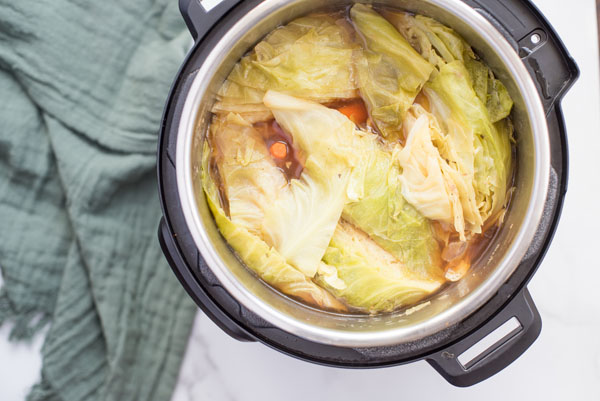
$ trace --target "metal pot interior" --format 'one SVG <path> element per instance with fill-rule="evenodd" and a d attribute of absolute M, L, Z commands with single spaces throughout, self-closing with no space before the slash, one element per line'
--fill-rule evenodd
<path fill-rule="evenodd" d="M 266 0 L 244 15 L 228 31 L 214 33 L 223 36 L 196 74 L 185 103 L 178 131 L 177 152 L 178 189 L 187 223 L 198 249 L 223 286 L 240 303 L 268 322 L 291 333 L 315 342 L 352 347 L 391 345 L 421 339 L 462 320 L 490 299 L 517 267 L 529 247 L 540 219 L 546 196 L 550 166 L 548 137 L 545 116 L 535 87 L 515 51 L 493 26 L 464 3 L 454 0 L 386 0 L 377 3 L 433 17 L 456 30 L 468 41 L 505 84 L 515 102 L 512 116 L 517 144 L 516 188 L 502 228 L 484 255 L 459 282 L 449 285 L 419 306 L 385 315 L 373 316 L 339 315 L 309 308 L 280 294 L 256 278 L 235 256 L 219 233 L 205 200 L 199 176 L 202 144 L 211 118 L 210 110 L 214 100 L 214 95 L 236 62 L 263 37 L 276 27 L 300 16 L 319 9 L 324 3 L 318 0 Z M 328 3 L 328 7 L 344 7 L 354 2 L 335 0 Z"/>

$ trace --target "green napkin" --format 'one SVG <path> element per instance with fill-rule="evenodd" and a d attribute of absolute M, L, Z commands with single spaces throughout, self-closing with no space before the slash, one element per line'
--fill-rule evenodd
<path fill-rule="evenodd" d="M 5 286 L 0 291 L 0 323 L 13 322 L 12 339 L 27 339 L 50 322 L 42 352 L 43 364 L 40 381 L 29 394 L 30 400 L 167 400 L 171 395 L 196 309 L 165 262 L 158 245 L 156 231 L 160 215 L 155 178 L 156 142 L 161 112 L 170 84 L 191 40 L 178 15 L 177 0 L 0 0 L 0 266 Z"/>

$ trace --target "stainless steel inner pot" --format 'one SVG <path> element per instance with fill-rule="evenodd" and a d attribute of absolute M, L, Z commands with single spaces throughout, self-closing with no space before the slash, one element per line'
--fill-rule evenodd
<path fill-rule="evenodd" d="M 177 184 L 182 208 L 188 228 L 199 251 L 224 288 L 241 304 L 271 324 L 310 341 L 344 347 L 368 347 L 398 344 L 421 339 L 463 320 L 490 299 L 515 270 L 531 243 L 541 218 L 547 194 L 550 169 L 550 151 L 546 118 L 537 90 L 519 56 L 496 28 L 469 6 L 458 0 L 383 0 L 376 3 L 430 16 L 453 28 L 465 38 L 505 84 L 515 103 L 512 115 L 517 138 L 517 158 L 516 189 L 503 226 L 489 250 L 461 281 L 449 286 L 419 306 L 391 314 L 375 316 L 354 316 L 334 314 L 310 308 L 284 296 L 259 280 L 236 257 L 219 233 L 205 200 L 200 181 L 201 148 L 211 117 L 210 111 L 216 92 L 236 62 L 263 37 L 276 27 L 322 7 L 323 0 L 265 0 L 241 18 L 222 37 L 196 73 L 184 104 L 177 135 L 176 156 Z M 355 2 L 334 0 L 327 3 L 327 7 L 344 7 Z"/>

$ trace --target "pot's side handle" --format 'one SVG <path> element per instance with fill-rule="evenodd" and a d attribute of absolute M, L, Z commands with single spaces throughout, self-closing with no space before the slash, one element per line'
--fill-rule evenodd
<path fill-rule="evenodd" d="M 170 266 L 178 279 L 187 292 L 200 307 L 205 314 L 225 332 L 238 341 L 249 342 L 257 341 L 254 337 L 235 322 L 219 308 L 215 305 L 206 292 L 200 285 L 190 271 L 183 260 L 174 239 L 174 235 L 172 234 L 163 217 L 160 222 L 158 230 L 158 237 L 161 248 Z"/>
<path fill-rule="evenodd" d="M 546 112 L 549 113 L 555 104 L 560 101 L 562 97 L 579 76 L 579 69 L 559 37 L 551 25 L 530 0 L 463 0 L 491 22 L 509 42 L 518 53 L 536 85 Z"/>
<path fill-rule="evenodd" d="M 456 386 L 467 387 L 478 383 L 494 375 L 506 367 L 519 357 L 537 338 L 541 330 L 541 318 L 527 289 L 525 287 L 502 311 L 478 330 L 456 343 L 427 357 L 428 363 L 436 369 L 447 381 Z"/>
<path fill-rule="evenodd" d="M 179 8 L 185 22 L 195 42 L 202 39 L 205 35 L 217 21 L 233 7 L 242 0 L 179 0 Z"/>

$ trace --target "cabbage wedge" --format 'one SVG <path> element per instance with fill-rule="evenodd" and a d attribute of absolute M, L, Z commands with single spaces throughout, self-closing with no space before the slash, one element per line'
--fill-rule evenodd
<path fill-rule="evenodd" d="M 475 193 L 475 199 L 481 223 L 504 208 L 511 171 L 511 147 L 510 140 L 512 133 L 512 126 L 504 121 L 493 124 L 486 106 L 477 95 L 471 84 L 468 71 L 460 61 L 454 61 L 443 66 L 438 74 L 426 87 L 424 91 L 428 99 L 432 112 L 437 118 L 447 135 L 439 149 L 443 157 L 456 167 L 459 172 L 472 180 Z M 478 218 L 470 222 L 477 224 L 479 219 L 473 209 L 470 214 L 465 216 Z"/>
<path fill-rule="evenodd" d="M 285 177 L 272 160 L 263 139 L 257 130 L 239 115 L 232 113 L 223 118 L 213 120 L 211 127 L 211 142 L 215 148 L 215 161 L 218 167 L 219 180 L 222 184 L 224 199 L 224 208 L 233 224 L 244 228 L 254 235 L 261 235 L 265 212 L 265 208 L 275 200 L 280 192 L 285 190 L 288 184 Z"/>
<path fill-rule="evenodd" d="M 354 135 L 355 125 L 339 112 L 311 102 L 274 92 L 268 92 L 264 100 L 282 127 L 292 135 L 295 142 L 308 157 L 300 178 L 288 181 L 270 156 L 265 142 L 256 129 L 238 115 L 230 114 L 224 119 L 213 121 L 211 135 L 217 151 L 215 158 L 226 199 L 225 209 L 229 214 L 232 223 L 260 237 L 291 265 L 308 277 L 313 277 L 333 233 L 347 199 L 347 188 L 352 168 L 357 160 L 351 145 Z"/>
<path fill-rule="evenodd" d="M 341 221 L 337 227 L 330 244 L 323 258 L 323 271 L 334 268 L 336 273 L 336 282 L 332 282 L 326 275 L 319 274 L 316 279 L 319 284 L 352 307 L 372 313 L 387 312 L 392 311 L 400 307 L 415 303 L 439 288 L 444 281 L 442 277 L 430 276 L 426 279 L 417 277 L 405 266 L 375 243 L 364 233 L 354 228 L 351 224 Z"/>
<path fill-rule="evenodd" d="M 406 40 L 386 19 L 369 7 L 362 4 L 355 4 L 350 11 L 352 21 L 363 43 L 363 51 L 358 54 L 356 60 L 361 95 L 367 106 L 370 115 L 379 130 L 386 139 L 393 141 L 399 139 L 401 132 L 401 125 L 406 112 L 434 69 L 433 65 L 416 52 Z"/>
<path fill-rule="evenodd" d="M 359 163 L 359 155 L 352 145 L 355 140 L 355 124 L 339 112 L 316 103 L 300 99 L 273 91 L 268 91 L 263 102 L 272 111 L 278 124 L 293 136 L 294 142 L 307 156 L 304 169 L 299 179 L 292 179 L 287 191 L 281 191 L 277 199 L 265 211 L 263 226 L 263 233 L 267 242 L 273 245 L 288 262 L 310 277 L 315 275 L 319 262 L 324 254 L 348 198 L 348 186 L 353 167 Z"/>
<path fill-rule="evenodd" d="M 403 198 L 399 166 L 394 160 L 392 153 L 381 145 L 374 134 L 357 131 L 357 139 L 353 146 L 361 155 L 361 162 L 353 171 L 349 188 L 349 202 L 344 208 L 342 217 L 366 233 L 380 246 L 417 275 L 424 277 L 438 274 L 441 263 L 439 246 L 435 238 L 431 223 L 409 203 Z"/>
<path fill-rule="evenodd" d="M 234 223 L 225 213 L 219 202 L 219 196 L 217 187 L 209 172 L 209 158 L 211 150 L 205 141 L 203 151 L 202 182 L 207 201 L 220 232 L 242 261 L 263 280 L 275 288 L 290 296 L 301 300 L 310 305 L 325 309 L 341 311 L 348 310 L 345 306 L 333 296 L 286 262 L 284 258 L 258 236 L 253 234 L 243 226 Z"/>
<path fill-rule="evenodd" d="M 358 97 L 357 85 L 354 80 L 353 51 L 356 46 L 351 42 L 349 30 L 329 15 L 313 15 L 300 18 L 271 32 L 264 40 L 257 44 L 252 52 L 236 64 L 218 93 L 213 112 L 218 113 L 237 112 L 250 122 L 265 121 L 273 116 L 262 101 L 266 91 L 273 90 L 323 103 Z"/>
<path fill-rule="evenodd" d="M 469 73 L 472 86 L 480 100 L 486 105 L 492 123 L 502 120 L 510 114 L 513 104 L 506 88 L 501 81 L 495 78 L 493 73 L 483 62 L 479 61 L 469 44 L 459 35 L 455 31 L 433 19 L 419 15 L 412 15 L 405 13 L 386 11 L 384 15 L 402 34 L 420 54 L 440 70 L 445 64 L 457 61 L 462 62 Z M 433 77 L 438 74 L 434 73 Z"/>
<path fill-rule="evenodd" d="M 402 171 L 400 178 L 402 185 L 402 195 L 410 203 L 425 217 L 452 225 L 459 234 L 461 240 L 465 242 L 465 224 L 459 188 L 471 186 L 471 182 L 466 183 L 462 181 L 461 175 L 450 166 L 441 156 L 433 141 L 433 137 L 440 138 L 442 134 L 435 118 L 419 106 L 414 105 L 405 122 L 405 129 L 407 133 L 407 138 L 405 146 L 397 155 Z"/>

